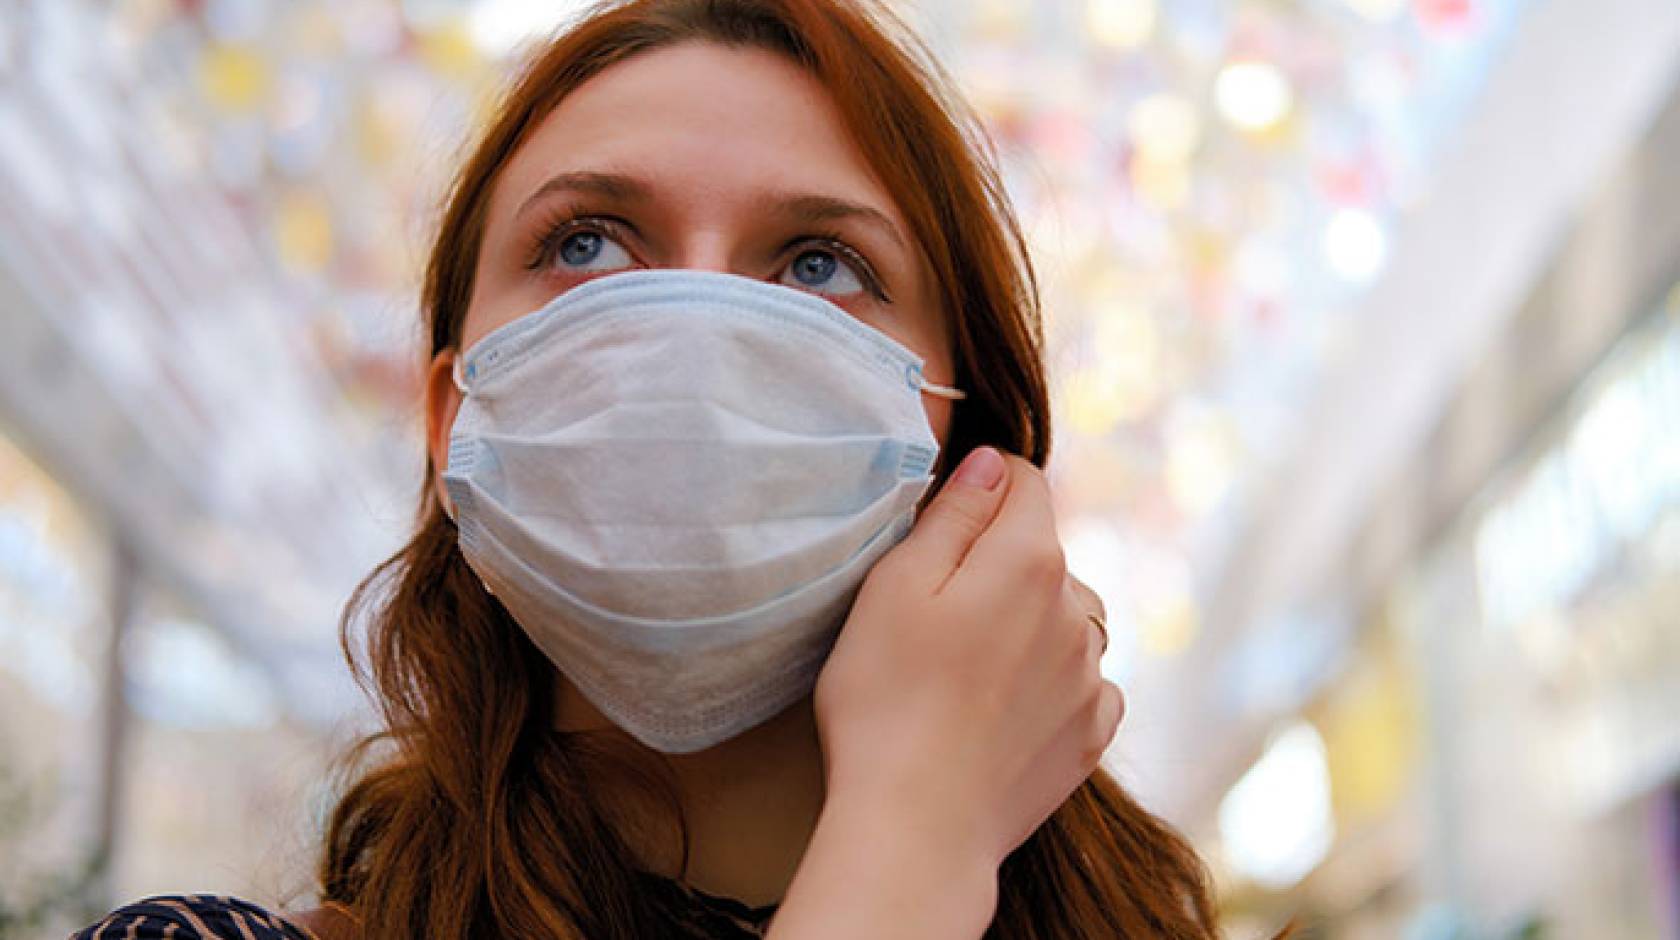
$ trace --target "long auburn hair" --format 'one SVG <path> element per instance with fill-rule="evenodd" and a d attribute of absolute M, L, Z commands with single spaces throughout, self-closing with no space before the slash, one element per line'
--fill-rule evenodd
<path fill-rule="evenodd" d="M 360 770 L 329 816 L 319 874 L 322 901 L 353 911 L 365 940 L 507 936 L 608 939 L 659 936 L 660 926 L 639 898 L 634 859 L 612 824 L 596 780 L 643 787 L 670 808 L 686 862 L 688 838 L 671 782 L 658 761 L 586 732 L 558 732 L 551 725 L 558 672 L 470 571 L 433 491 L 429 459 L 415 535 L 361 584 L 345 612 L 340 639 L 358 679 L 376 700 L 385 726 L 346 754 Z M 1051 444 L 1037 283 L 1023 238 L 998 174 L 991 142 L 924 45 L 889 11 L 870 0 L 633 0 L 602 5 L 540 49 L 511 87 L 451 188 L 425 274 L 422 301 L 433 355 L 460 344 L 492 186 L 512 154 L 561 99 L 600 70 L 650 50 L 695 41 L 767 49 L 789 57 L 827 88 L 866 159 L 895 200 L 923 250 L 952 326 L 957 383 L 970 393 L 954 411 L 944 467 L 985 443 L 1045 464 Z M 1130 798 L 1107 772 L 1099 769 L 1000 867 L 998 905 L 988 938 L 1209 938 L 1218 934 L 1208 872 L 1186 841 Z M 351 648 L 355 624 L 366 623 L 365 662 Z"/>

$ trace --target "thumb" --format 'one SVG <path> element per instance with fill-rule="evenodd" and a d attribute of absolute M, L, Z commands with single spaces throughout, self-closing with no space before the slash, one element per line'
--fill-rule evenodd
<path fill-rule="evenodd" d="M 1009 471 L 1006 459 L 995 448 L 983 446 L 972 450 L 956 469 L 943 488 L 922 513 L 915 526 L 900 547 L 903 552 L 919 559 L 918 566 L 942 584 L 960 565 L 972 545 L 992 522 L 1007 490 L 1003 483 Z"/>

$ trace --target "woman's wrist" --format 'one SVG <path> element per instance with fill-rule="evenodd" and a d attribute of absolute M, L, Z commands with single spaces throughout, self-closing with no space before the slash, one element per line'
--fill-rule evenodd
<path fill-rule="evenodd" d="M 925 828 L 877 802 L 829 799 L 768 936 L 775 940 L 824 940 L 844 938 L 979 938 L 991 922 L 997 902 L 997 861 L 959 841 Z"/>

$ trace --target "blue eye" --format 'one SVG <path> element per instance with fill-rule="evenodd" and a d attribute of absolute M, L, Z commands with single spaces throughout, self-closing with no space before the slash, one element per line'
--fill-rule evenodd
<path fill-rule="evenodd" d="M 787 268 L 788 275 L 792 278 L 791 282 L 784 278 L 781 282 L 794 287 L 845 296 L 861 292 L 866 287 L 849 262 L 842 261 L 833 250 L 812 249 L 800 253 Z"/>
<path fill-rule="evenodd" d="M 615 270 L 634 263 L 628 251 L 614 239 L 597 229 L 575 228 L 550 243 L 550 247 L 544 252 L 543 265 L 551 268 L 574 272 L 594 272 Z"/>

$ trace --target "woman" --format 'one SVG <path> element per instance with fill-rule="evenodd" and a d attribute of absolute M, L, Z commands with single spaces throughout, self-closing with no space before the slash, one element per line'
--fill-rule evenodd
<path fill-rule="evenodd" d="M 605 6 L 539 51 L 457 177 L 431 254 L 423 295 L 432 346 L 425 400 L 429 461 L 416 535 L 352 600 L 368 617 L 368 675 L 388 728 L 358 751 L 373 757 L 332 813 L 320 873 L 324 907 L 289 921 L 234 898 L 168 895 L 127 906 L 79 936 L 476 937 L 1214 937 L 1215 921 L 1205 870 L 1183 840 L 1129 799 L 1096 762 L 1120 722 L 1121 694 L 1097 672 L 1106 637 L 1097 597 L 1065 573 L 1042 476 L 1050 430 L 1034 275 L 982 135 L 920 46 L 886 12 L 843 0 L 642 0 Z"/>

